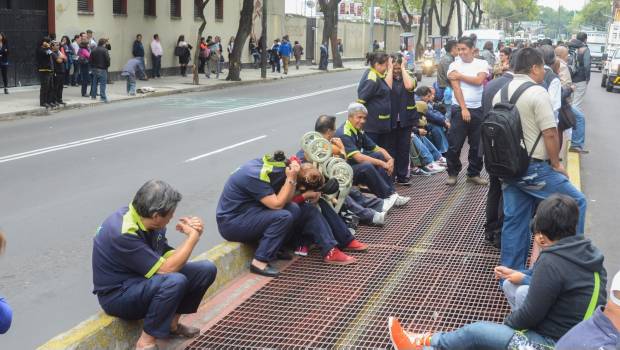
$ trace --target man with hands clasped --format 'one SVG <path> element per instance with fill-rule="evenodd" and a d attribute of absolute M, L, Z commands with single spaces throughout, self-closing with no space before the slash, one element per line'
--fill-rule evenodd
<path fill-rule="evenodd" d="M 190 338 L 199 334 L 199 329 L 179 323 L 180 315 L 195 313 L 206 291 L 216 278 L 216 266 L 210 261 L 188 261 L 203 231 L 203 221 L 196 217 L 181 217 L 176 225 L 176 229 L 187 237 L 176 250 L 169 245 L 166 236 L 166 227 L 174 215 L 175 209 L 183 196 L 163 180 L 150 180 L 141 187 L 128 207 L 123 207 L 108 217 L 99 228 L 94 238 L 92 263 L 93 267 L 94 294 L 96 294 L 103 309 L 107 314 L 129 320 L 144 319 L 144 328 L 135 349 L 158 350 L 156 339 L 177 336 Z"/>

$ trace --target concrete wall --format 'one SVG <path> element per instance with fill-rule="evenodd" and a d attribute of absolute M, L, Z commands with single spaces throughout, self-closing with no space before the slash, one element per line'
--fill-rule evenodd
<path fill-rule="evenodd" d="M 110 71 L 120 71 L 128 59 L 132 57 L 131 51 L 135 35 L 139 33 L 143 35 L 143 41 L 146 52 L 147 67 L 150 68 L 150 44 L 153 34 L 158 33 L 160 37 L 164 51 L 164 55 L 162 59 L 162 67 L 176 67 L 179 59 L 173 55 L 178 36 L 182 34 L 191 45 L 195 46 L 198 28 L 201 22 L 194 18 L 193 0 L 182 0 L 181 11 L 181 19 L 170 18 L 170 0 L 156 0 L 156 17 L 144 16 L 144 2 L 140 0 L 127 0 L 127 15 L 113 15 L 112 10 L 112 0 L 94 0 L 94 9 L 93 14 L 78 14 L 76 0 L 56 0 L 55 14 L 56 20 L 56 33 L 59 39 L 62 35 L 72 36 L 88 29 L 94 30 L 96 39 L 103 37 L 109 38 L 112 46 Z M 230 37 L 236 35 L 241 7 L 243 0 L 224 0 L 224 19 L 215 21 L 215 1 L 210 1 L 205 10 L 207 25 L 203 33 L 204 37 L 219 35 L 222 39 L 225 55 L 227 55 L 225 49 Z M 270 0 L 268 6 L 268 37 L 281 37 L 284 29 L 284 0 Z M 254 27 L 257 37 L 260 37 L 260 18 L 256 16 Z M 242 62 L 250 62 L 248 50 L 243 51 Z M 243 47 L 247 48 L 247 41 Z"/>
<path fill-rule="evenodd" d="M 365 22 L 356 22 L 340 20 L 338 26 L 338 37 L 342 39 L 344 47 L 343 57 L 348 58 L 363 58 L 370 49 L 370 32 L 369 23 Z M 304 47 L 306 51 L 311 50 L 306 45 L 307 36 L 306 29 L 307 19 L 302 16 L 289 14 L 285 16 L 285 33 L 287 33 L 292 41 L 299 41 Z M 400 35 L 403 31 L 399 25 L 387 25 L 387 52 L 394 52 L 398 51 L 400 43 Z M 319 48 L 321 43 L 324 24 L 323 18 L 317 18 L 317 28 L 315 38 L 314 57 L 319 58 Z M 375 24 L 373 31 L 375 39 L 381 42 L 384 37 L 384 29 L 383 25 Z"/>

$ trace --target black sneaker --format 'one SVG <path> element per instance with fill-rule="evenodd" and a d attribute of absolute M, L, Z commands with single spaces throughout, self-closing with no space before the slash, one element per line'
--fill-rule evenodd
<path fill-rule="evenodd" d="M 409 178 L 401 178 L 396 180 L 396 184 L 403 186 L 411 186 L 411 179 Z"/>

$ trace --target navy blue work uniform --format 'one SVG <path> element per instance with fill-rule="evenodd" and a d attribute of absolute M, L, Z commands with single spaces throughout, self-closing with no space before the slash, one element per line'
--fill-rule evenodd
<path fill-rule="evenodd" d="M 387 140 L 387 150 L 394 159 L 394 172 L 397 180 L 406 181 L 409 173 L 409 156 L 411 144 L 411 135 L 413 127 L 419 118 L 416 108 L 415 94 L 414 93 L 415 86 L 409 90 L 405 88 L 402 78 L 400 79 L 394 79 L 391 92 L 391 133 Z"/>
<path fill-rule="evenodd" d="M 225 240 L 246 243 L 259 243 L 254 257 L 261 262 L 269 262 L 275 260 L 278 251 L 291 232 L 294 222 L 300 217 L 300 208 L 294 203 L 289 203 L 283 209 L 277 210 L 268 208 L 260 202 L 262 198 L 278 193 L 286 180 L 285 169 L 287 165 L 283 162 L 270 161 L 269 156 L 265 156 L 261 159 L 254 159 L 247 162 L 231 175 L 225 185 L 216 210 L 216 219 L 220 233 Z"/>
<path fill-rule="evenodd" d="M 357 92 L 358 96 L 357 102 L 364 104 L 368 111 L 367 121 L 365 127 L 365 131 L 374 142 L 380 146 L 387 149 L 387 140 L 391 131 L 391 109 L 390 88 L 385 81 L 385 75 L 380 73 L 373 68 L 369 68 L 364 73 L 359 83 Z"/>
<path fill-rule="evenodd" d="M 94 239 L 92 263 L 93 267 L 94 294 L 98 296 L 100 305 L 107 314 L 129 320 L 144 319 L 144 331 L 157 338 L 163 338 L 169 335 L 172 318 L 177 314 L 188 314 L 196 312 L 205 293 L 216 277 L 216 266 L 209 261 L 189 262 L 177 273 L 156 274 L 158 270 L 168 257 L 174 253 L 174 249 L 167 244 L 166 229 L 151 231 L 146 229 L 134 208 L 131 206 L 122 208 L 107 218 L 99 229 Z"/>
<path fill-rule="evenodd" d="M 296 230 L 304 237 L 312 237 L 312 240 L 319 246 L 322 256 L 325 256 L 335 247 L 345 248 L 354 238 L 342 218 L 321 198 L 317 205 L 305 202 L 298 204 L 301 211 L 300 217 L 295 226 Z"/>
<path fill-rule="evenodd" d="M 376 144 L 363 130 L 359 130 L 354 127 L 348 119 L 345 123 L 336 130 L 336 137 L 340 138 L 345 146 L 345 150 L 348 162 L 352 167 L 354 172 L 354 176 L 353 180 L 354 184 L 365 184 L 373 194 L 380 198 L 384 199 L 395 193 L 395 190 L 391 178 L 383 168 L 376 167 L 372 164 L 367 162 L 357 163 L 353 157 L 356 153 L 361 153 L 380 160 L 385 160 L 382 154 L 377 152 L 379 148 Z"/>

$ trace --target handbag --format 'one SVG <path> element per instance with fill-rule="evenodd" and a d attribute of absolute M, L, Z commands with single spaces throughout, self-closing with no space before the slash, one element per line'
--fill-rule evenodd
<path fill-rule="evenodd" d="M 174 51 L 174 55 L 177 56 L 182 56 L 184 52 L 184 48 L 180 46 L 176 46 Z"/>

